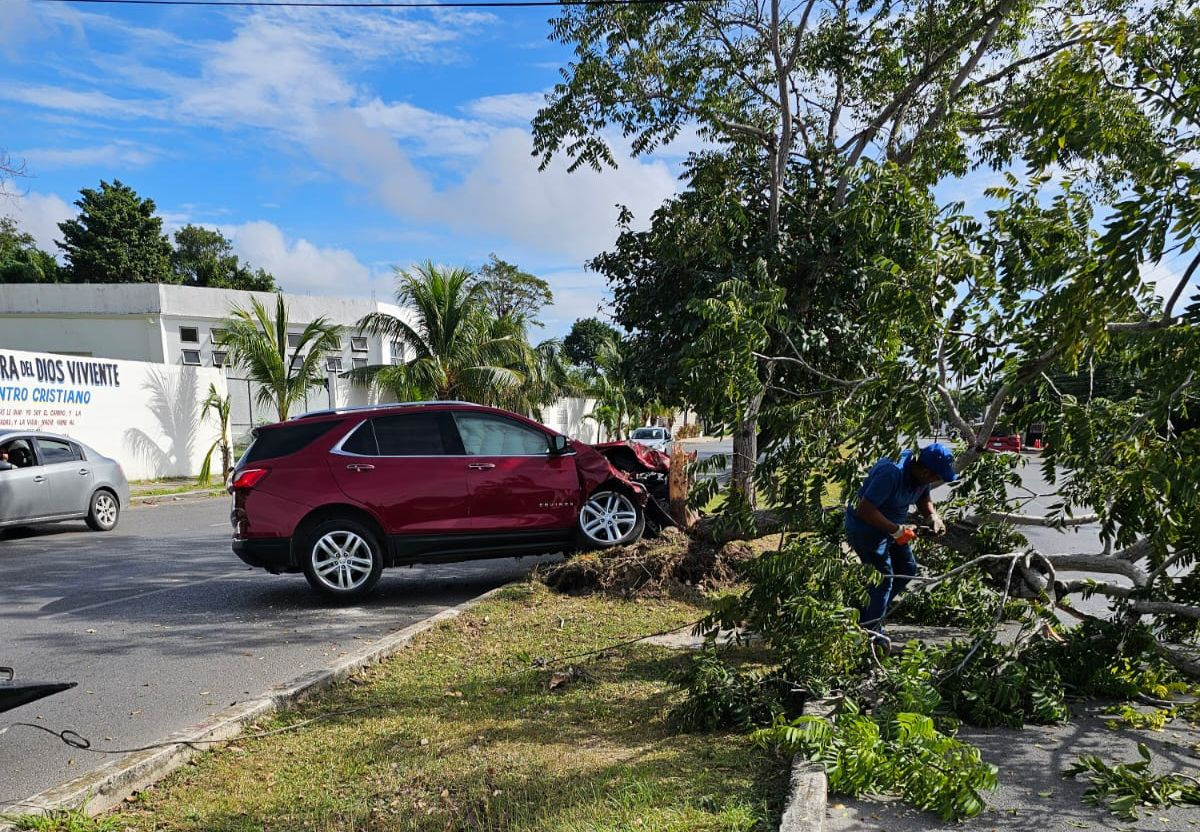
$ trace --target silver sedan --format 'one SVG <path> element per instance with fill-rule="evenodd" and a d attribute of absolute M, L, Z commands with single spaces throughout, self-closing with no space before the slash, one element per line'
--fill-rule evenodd
<path fill-rule="evenodd" d="M 0 429 L 0 527 L 61 521 L 83 518 L 93 530 L 108 531 L 116 527 L 121 509 L 129 504 L 129 486 L 120 464 L 74 439 L 44 432 Z"/>

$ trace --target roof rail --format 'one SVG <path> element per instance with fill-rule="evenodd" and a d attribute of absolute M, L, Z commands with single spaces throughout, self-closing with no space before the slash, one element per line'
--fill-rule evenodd
<path fill-rule="evenodd" d="M 468 405 L 479 406 L 474 403 L 460 400 L 432 400 L 430 401 L 386 402 L 380 402 L 375 404 L 341 407 L 307 412 L 291 418 L 295 420 L 367 410 L 385 409 L 399 407 L 413 407 L 451 405 Z"/>

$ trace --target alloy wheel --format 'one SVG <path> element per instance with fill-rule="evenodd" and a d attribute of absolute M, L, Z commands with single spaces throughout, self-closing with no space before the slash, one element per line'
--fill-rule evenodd
<path fill-rule="evenodd" d="M 313 571 L 318 580 L 331 589 L 343 592 L 356 589 L 367 581 L 373 570 L 373 554 L 370 545 L 359 535 L 350 531 L 331 531 L 319 538 L 313 546 L 311 554 Z"/>
<path fill-rule="evenodd" d="M 105 528 L 110 528 L 116 523 L 117 517 L 118 509 L 115 499 L 106 492 L 102 492 L 95 497 L 94 511 L 94 515 L 97 522 Z"/>
<path fill-rule="evenodd" d="M 594 495 L 584 504 L 580 514 L 580 527 L 589 538 L 604 544 L 612 544 L 620 541 L 630 534 L 636 526 L 638 518 L 637 510 L 631 501 L 623 494 L 613 491 L 604 491 Z"/>

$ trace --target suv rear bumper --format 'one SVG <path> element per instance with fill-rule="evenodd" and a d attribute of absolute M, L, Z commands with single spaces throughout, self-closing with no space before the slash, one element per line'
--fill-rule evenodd
<path fill-rule="evenodd" d="M 273 574 L 296 571 L 296 567 L 292 559 L 290 542 L 289 538 L 248 538 L 250 539 L 234 538 L 232 542 L 232 550 L 243 562 L 253 567 L 265 569 Z"/>

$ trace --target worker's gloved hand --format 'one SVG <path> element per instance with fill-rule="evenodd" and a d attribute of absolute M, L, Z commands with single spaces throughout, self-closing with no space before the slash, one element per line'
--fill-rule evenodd
<path fill-rule="evenodd" d="M 938 512 L 934 511 L 930 516 L 930 520 L 933 533 L 937 536 L 943 536 L 946 532 L 946 526 L 944 521 Z"/>
<path fill-rule="evenodd" d="M 890 535 L 896 543 L 900 545 L 906 545 L 916 539 L 917 534 L 915 527 L 910 525 L 902 525 Z"/>

